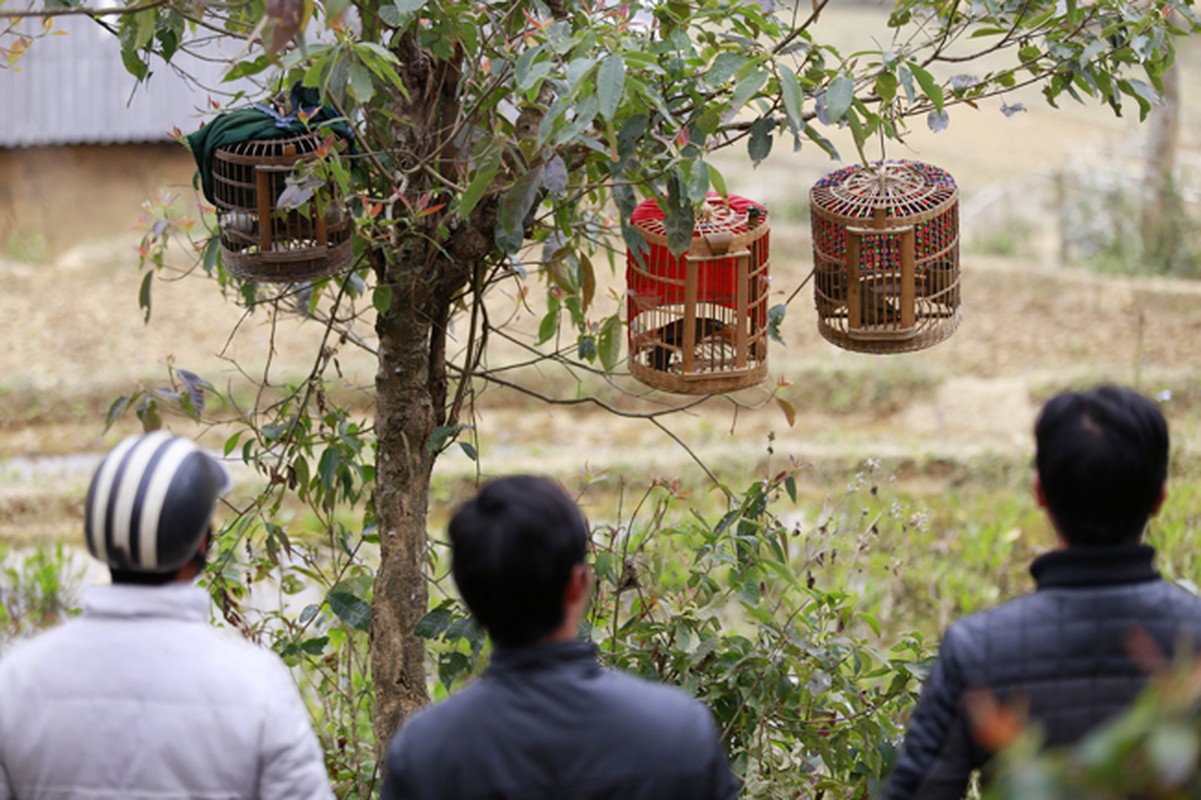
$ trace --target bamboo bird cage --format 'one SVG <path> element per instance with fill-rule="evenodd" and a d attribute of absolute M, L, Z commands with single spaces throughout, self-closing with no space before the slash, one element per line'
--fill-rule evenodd
<path fill-rule="evenodd" d="M 825 339 L 847 350 L 874 353 L 903 353 L 929 347 L 949 337 L 961 323 L 958 191 L 952 176 L 939 168 L 914 161 L 888 160 L 867 166 L 855 165 L 835 171 L 821 179 L 811 190 L 811 217 L 815 267 L 814 295 L 820 332 Z"/>
<path fill-rule="evenodd" d="M 767 373 L 767 309 L 769 274 L 769 229 L 766 208 L 734 194 L 725 199 L 711 192 L 696 221 L 690 249 L 678 258 L 669 251 L 663 213 L 653 199 L 639 204 L 631 215 L 631 225 L 641 233 L 649 246 L 643 252 L 627 252 L 629 370 L 634 377 L 653 388 L 684 394 L 707 394 L 731 391 L 759 384 Z"/>
<path fill-rule="evenodd" d="M 319 279 L 345 268 L 351 260 L 352 221 L 341 199 L 322 186 L 296 207 L 278 208 L 278 202 L 288 185 L 288 178 L 299 163 L 315 160 L 322 141 L 317 131 L 290 138 L 251 140 L 214 151 L 212 173 L 214 198 L 219 212 L 220 241 L 224 266 L 234 275 L 258 281 L 293 282 Z"/>

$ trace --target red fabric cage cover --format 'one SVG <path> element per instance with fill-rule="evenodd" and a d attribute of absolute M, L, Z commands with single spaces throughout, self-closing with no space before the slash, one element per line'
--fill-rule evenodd
<path fill-rule="evenodd" d="M 641 202 L 631 214 L 630 223 L 643 233 L 648 243 L 650 253 L 644 253 L 646 268 L 641 268 L 634 252 L 627 252 L 628 318 L 632 322 L 642 310 L 684 301 L 685 258 L 672 256 L 666 244 L 665 215 L 654 199 Z M 707 247 L 702 243 L 705 237 L 723 233 L 746 237 L 752 230 L 748 212 L 753 206 L 761 216 L 755 227 L 765 226 L 767 213 L 765 207 L 747 198 L 732 194 L 724 199 L 715 192 L 709 192 L 708 201 L 715 212 L 712 219 L 698 221 L 694 235 L 693 255 Z M 698 302 L 707 302 L 736 309 L 736 278 L 735 259 L 729 258 L 714 258 L 699 275 Z M 766 230 L 757 241 L 756 253 L 758 260 L 751 265 L 754 272 L 769 261 L 769 235 Z M 757 310 L 765 323 L 766 305 L 761 304 Z"/>
<path fill-rule="evenodd" d="M 653 199 L 637 205 L 629 220 L 647 242 L 641 253 L 627 252 L 627 337 L 631 374 L 654 387 L 680 392 L 724 391 L 756 384 L 765 374 L 769 254 L 769 230 L 766 207 L 738 195 L 723 197 L 711 191 L 697 217 L 689 250 L 677 258 L 668 248 L 664 213 Z"/>

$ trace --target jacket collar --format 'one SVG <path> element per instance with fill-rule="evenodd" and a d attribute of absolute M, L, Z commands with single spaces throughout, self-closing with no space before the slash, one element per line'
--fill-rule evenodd
<path fill-rule="evenodd" d="M 1106 547 L 1074 548 L 1048 553 L 1034 560 L 1030 568 L 1039 590 L 1051 588 L 1079 588 L 1129 584 L 1160 580 L 1161 576 L 1152 565 L 1155 549 L 1145 544 Z"/>
<path fill-rule="evenodd" d="M 86 592 L 83 600 L 84 616 L 91 618 L 124 619 L 155 618 L 207 623 L 211 615 L 209 595 L 202 588 L 191 583 L 175 583 L 162 586 L 116 585 L 93 587 Z"/>
<path fill-rule="evenodd" d="M 514 646 L 497 646 L 493 653 L 488 671 L 491 674 L 501 675 L 533 671 L 555 670 L 565 668 L 579 668 L 587 672 L 600 670 L 596 647 L 590 642 L 582 640 Z"/>

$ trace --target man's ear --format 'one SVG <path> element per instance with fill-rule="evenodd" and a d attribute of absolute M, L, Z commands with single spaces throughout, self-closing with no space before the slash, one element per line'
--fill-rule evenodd
<path fill-rule="evenodd" d="M 564 606 L 570 606 L 587 599 L 591 589 L 591 572 L 586 563 L 580 563 L 573 566 L 564 593 Z"/>
<path fill-rule="evenodd" d="M 1040 476 L 1036 473 L 1033 482 L 1032 486 L 1037 503 L 1040 508 L 1047 509 L 1047 503 Z"/>
<path fill-rule="evenodd" d="M 1153 505 L 1149 516 L 1155 516 L 1159 511 L 1166 498 L 1166 482 L 1160 489 L 1158 498 Z"/>

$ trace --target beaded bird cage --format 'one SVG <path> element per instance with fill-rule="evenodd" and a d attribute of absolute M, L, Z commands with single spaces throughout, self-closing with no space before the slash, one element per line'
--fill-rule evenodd
<path fill-rule="evenodd" d="M 627 253 L 629 370 L 634 377 L 653 388 L 684 394 L 706 394 L 732 391 L 761 383 L 767 372 L 767 311 L 769 268 L 769 227 L 765 208 L 735 194 L 725 198 L 711 192 L 696 222 L 690 249 L 678 258 L 669 251 L 663 212 L 652 199 L 639 204 L 631 215 L 631 223 L 644 237 L 649 247 L 640 253 Z"/>
<path fill-rule="evenodd" d="M 810 197 L 815 269 L 814 293 L 819 331 L 825 339 L 847 350 L 874 353 L 903 353 L 929 347 L 949 337 L 960 324 L 960 285 L 958 191 L 952 176 L 939 168 L 908 160 L 888 160 L 868 166 L 854 165 L 828 174 L 813 187 Z"/>
<path fill-rule="evenodd" d="M 351 260 L 352 221 L 340 199 L 326 191 L 308 191 L 289 186 L 288 180 L 298 163 L 315 160 L 322 140 L 317 131 L 293 137 L 245 141 L 214 151 L 212 165 L 213 198 L 219 211 L 220 241 L 224 265 L 233 275 L 258 281 L 291 282 L 319 279 L 345 268 Z M 281 197 L 291 187 L 298 200 L 279 209 Z"/>

